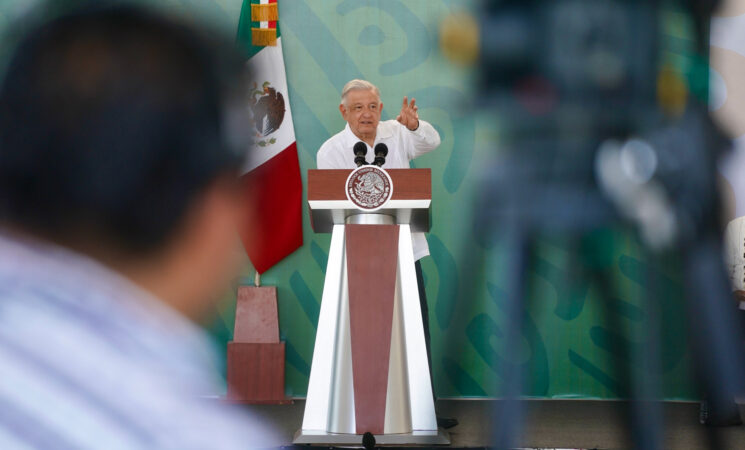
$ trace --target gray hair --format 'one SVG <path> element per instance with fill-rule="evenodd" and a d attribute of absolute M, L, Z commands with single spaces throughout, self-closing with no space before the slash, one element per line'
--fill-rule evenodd
<path fill-rule="evenodd" d="M 341 98 L 341 104 L 346 106 L 346 99 L 348 92 L 355 90 L 372 90 L 377 97 L 380 102 L 380 93 L 378 88 L 373 84 L 365 80 L 358 79 L 354 79 L 345 84 L 343 88 Z"/>

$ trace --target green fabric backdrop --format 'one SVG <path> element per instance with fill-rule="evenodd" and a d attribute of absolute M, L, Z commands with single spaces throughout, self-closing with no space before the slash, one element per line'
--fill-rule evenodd
<path fill-rule="evenodd" d="M 414 166 L 433 169 L 433 226 L 428 240 L 432 256 L 422 260 L 429 300 L 435 387 L 439 397 L 478 397 L 499 395 L 501 358 L 524 362 L 531 373 L 525 394 L 543 397 L 617 398 L 622 393 L 613 363 L 631 358 L 644 342 L 639 335 L 646 321 L 641 294 L 644 289 L 643 274 L 648 264 L 632 236 L 620 230 L 601 231 L 584 240 L 614 283 L 617 296 L 606 307 L 628 334 L 608 328 L 596 283 L 576 278 L 566 237 L 548 236 L 541 240 L 531 275 L 530 304 L 526 310 L 522 347 L 506 353 L 501 347 L 501 269 L 510 262 L 501 260 L 499 248 L 485 248 L 471 237 L 471 221 L 474 180 L 500 143 L 498 124 L 469 108 L 467 101 L 473 94 L 471 74 L 448 63 L 438 51 L 438 26 L 444 15 L 468 6 L 469 2 L 437 0 L 285 0 L 280 6 L 280 23 L 302 172 L 315 167 L 315 153 L 324 141 L 345 126 L 337 108 L 341 87 L 351 78 L 366 78 L 381 87 L 384 119 L 396 117 L 402 96 L 416 97 L 421 117 L 435 125 L 443 139 L 439 149 L 415 161 Z M 306 392 L 330 236 L 313 234 L 306 215 L 304 219 L 304 246 L 262 277 L 262 283 L 278 286 L 281 335 L 287 343 L 286 394 L 302 397 Z M 664 395 L 669 398 L 695 398 L 688 374 L 688 358 L 678 282 L 674 266 L 658 262 L 657 269 L 663 277 L 662 311 L 666 320 L 662 333 L 663 347 Z M 698 64 L 690 52 L 690 24 L 673 10 L 664 16 L 664 59 L 692 80 Z M 234 295 L 228 295 L 220 306 L 222 323 L 212 327 L 225 339 L 232 327 Z M 252 271 L 247 267 L 241 283 L 252 284 Z"/>
<path fill-rule="evenodd" d="M 647 263 L 633 237 L 622 230 L 601 230 L 582 239 L 585 262 L 608 273 L 617 295 L 606 303 L 608 313 L 620 323 L 622 333 L 607 327 L 597 284 L 577 276 L 567 236 L 545 236 L 540 240 L 530 277 L 530 302 L 524 313 L 523 337 L 520 348 L 505 352 L 500 346 L 502 334 L 501 305 L 504 282 L 499 275 L 508 263 L 498 249 L 475 241 L 470 233 L 474 180 L 499 146 L 499 124 L 467 107 L 473 88 L 470 73 L 449 64 L 438 51 L 438 24 L 446 14 L 470 6 L 467 0 L 281 0 L 279 12 L 293 115 L 303 178 L 307 169 L 315 168 L 315 153 L 321 144 L 345 125 L 337 109 L 341 87 L 351 78 L 366 78 L 380 87 L 384 104 L 383 119 L 395 118 L 403 95 L 416 98 L 422 118 L 432 123 L 442 135 L 442 145 L 434 152 L 415 161 L 414 166 L 433 169 L 433 226 L 428 240 L 432 256 L 422 260 L 429 300 L 435 387 L 439 397 L 479 397 L 499 395 L 500 369 L 504 359 L 524 363 L 530 374 L 525 394 L 542 397 L 616 398 L 621 394 L 613 363 L 627 359 L 645 344 L 639 336 L 647 321 L 641 297 Z M 264 284 L 278 286 L 281 336 L 287 344 L 286 393 L 292 397 L 306 394 L 330 235 L 313 234 L 306 213 L 303 218 L 305 245 L 261 277 Z M 660 301 L 665 323 L 662 331 L 663 349 L 664 395 L 668 398 L 694 399 L 695 393 L 688 377 L 688 357 L 679 298 L 681 290 L 674 264 L 661 262 L 653 265 L 662 278 Z M 685 75 L 695 93 L 706 96 L 705 64 L 691 54 L 691 28 L 685 17 L 671 10 L 663 17 L 663 59 Z M 208 19 L 235 34 L 242 0 L 151 0 L 146 2 Z M 219 301 L 216 320 L 207 324 L 223 352 L 234 326 L 235 290 Z M 0 29 L 4 27 L 26 1 L 0 2 Z M 237 284 L 252 284 L 253 271 L 247 266 Z"/>

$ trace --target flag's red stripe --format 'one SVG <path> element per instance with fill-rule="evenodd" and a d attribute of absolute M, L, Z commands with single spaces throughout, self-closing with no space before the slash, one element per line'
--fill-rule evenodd
<path fill-rule="evenodd" d="M 251 214 L 248 226 L 240 233 L 249 256 L 258 273 L 264 272 L 302 245 L 302 184 L 296 145 L 295 142 L 265 163 L 243 176 L 244 184 L 247 193 L 246 197 Z"/>
<path fill-rule="evenodd" d="M 268 24 L 269 28 L 276 28 L 277 26 L 277 22 L 275 21 L 269 21 Z M 269 0 L 269 3 L 277 3 L 277 0 Z"/>

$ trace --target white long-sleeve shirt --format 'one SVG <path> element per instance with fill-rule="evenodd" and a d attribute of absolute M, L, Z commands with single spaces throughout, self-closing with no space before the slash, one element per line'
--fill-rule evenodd
<path fill-rule="evenodd" d="M 440 143 L 440 137 L 436 130 L 426 121 L 420 120 L 417 130 L 411 131 L 394 119 L 378 123 L 375 144 L 384 143 L 388 148 L 388 154 L 382 168 L 389 169 L 410 168 L 410 161 L 437 148 Z M 343 130 L 330 138 L 323 144 L 317 153 L 317 169 L 356 169 L 355 158 L 353 148 L 356 143 L 361 141 L 351 130 L 348 124 Z M 412 233 L 412 241 L 415 261 L 430 254 L 424 233 Z M 368 162 L 372 162 L 374 158 L 374 149 L 366 143 L 368 151 L 366 157 Z"/>

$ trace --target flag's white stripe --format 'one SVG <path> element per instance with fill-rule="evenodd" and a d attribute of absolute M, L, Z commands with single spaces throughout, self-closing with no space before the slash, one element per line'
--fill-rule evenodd
<path fill-rule="evenodd" d="M 259 90 L 265 81 L 269 81 L 274 88 L 283 95 L 285 103 L 285 115 L 280 129 L 267 136 L 255 136 L 256 141 L 263 141 L 267 143 L 272 139 L 276 139 L 275 143 L 262 146 L 254 146 L 251 150 L 251 157 L 249 157 L 243 171 L 247 172 L 263 164 L 294 143 L 295 139 L 294 127 L 289 100 L 289 96 L 281 43 L 281 38 L 279 38 L 276 46 L 268 46 L 264 48 L 250 59 L 247 64 L 251 64 L 253 81 L 257 83 Z"/>
<path fill-rule="evenodd" d="M 268 28 L 269 24 L 267 21 L 261 21 L 260 23 L 260 27 L 263 28 Z M 260 4 L 267 4 L 270 2 L 267 0 L 260 0 Z"/>

